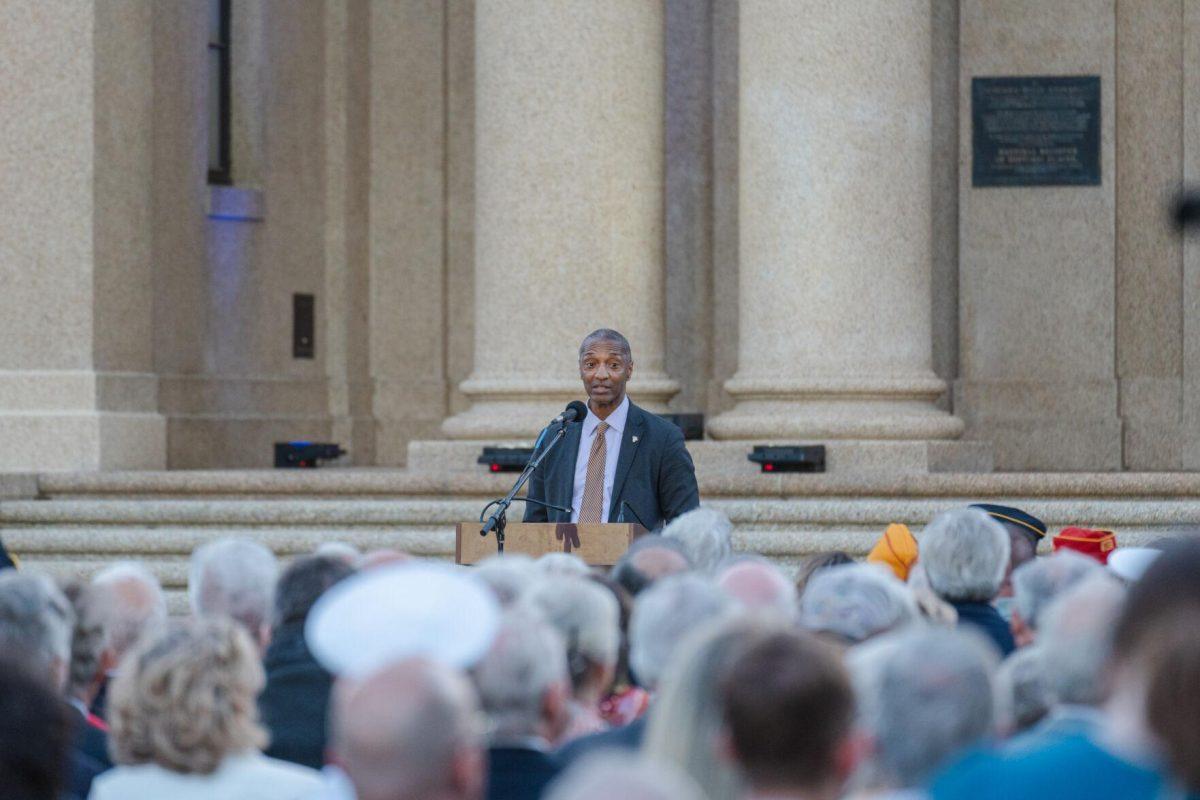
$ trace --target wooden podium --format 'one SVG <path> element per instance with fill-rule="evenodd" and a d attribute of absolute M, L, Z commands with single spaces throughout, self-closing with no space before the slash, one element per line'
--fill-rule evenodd
<path fill-rule="evenodd" d="M 647 532 L 640 524 L 620 523 L 596 524 L 548 523 L 514 523 L 506 525 L 505 553 L 520 553 L 534 557 L 553 552 L 573 553 L 592 566 L 611 566 L 621 557 L 636 538 Z M 496 538 L 492 533 L 483 538 L 479 533 L 482 526 L 478 521 L 457 523 L 455 556 L 457 564 L 473 564 L 497 553 Z"/>

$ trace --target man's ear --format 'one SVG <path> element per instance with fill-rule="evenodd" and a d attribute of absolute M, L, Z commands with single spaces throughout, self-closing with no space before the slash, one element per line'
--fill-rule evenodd
<path fill-rule="evenodd" d="M 455 796 L 475 800 L 484 796 L 487 777 L 487 760 L 479 747 L 461 746 L 456 749 L 452 762 L 451 779 Z"/>
<path fill-rule="evenodd" d="M 569 724 L 569 704 L 570 690 L 567 683 L 563 681 L 552 684 L 543 695 L 542 706 L 543 721 L 546 729 L 546 737 L 552 744 L 556 743 Z"/>
<path fill-rule="evenodd" d="M 736 766 L 739 761 L 737 750 L 729 729 L 723 726 L 715 736 L 713 742 L 714 757 L 721 763 L 731 766 Z"/>
<path fill-rule="evenodd" d="M 1036 636 L 1032 628 L 1026 624 L 1019 611 L 1013 608 L 1010 624 L 1010 628 L 1017 648 L 1028 646 L 1035 641 Z"/>
<path fill-rule="evenodd" d="M 840 785 L 844 784 L 873 751 L 874 745 L 871 737 L 864 732 L 855 730 L 846 736 L 837 746 L 834 752 L 833 763 L 837 780 Z"/>

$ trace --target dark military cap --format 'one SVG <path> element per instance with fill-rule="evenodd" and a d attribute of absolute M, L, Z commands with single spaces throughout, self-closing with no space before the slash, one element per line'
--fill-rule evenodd
<path fill-rule="evenodd" d="M 978 503 L 970 506 L 984 512 L 999 522 L 1015 526 L 1033 536 L 1036 541 L 1043 539 L 1047 532 L 1047 526 L 1043 521 L 1026 512 L 1016 508 L 992 504 Z"/>

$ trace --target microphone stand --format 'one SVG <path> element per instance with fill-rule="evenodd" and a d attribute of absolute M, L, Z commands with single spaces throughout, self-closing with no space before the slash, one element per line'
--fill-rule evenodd
<path fill-rule="evenodd" d="M 497 553 L 503 554 L 505 541 L 506 513 L 509 507 L 517 494 L 548 453 L 566 436 L 567 424 L 562 424 L 549 444 L 534 458 L 529 461 L 510 491 L 503 499 L 489 503 L 480 513 L 480 522 L 484 514 L 493 505 L 497 506 L 480 531 L 480 535 L 486 537 L 489 532 L 495 531 L 497 542 Z M 571 513 L 571 509 L 558 506 L 538 500 L 524 499 L 528 502 L 532 502 L 550 508 Z"/>

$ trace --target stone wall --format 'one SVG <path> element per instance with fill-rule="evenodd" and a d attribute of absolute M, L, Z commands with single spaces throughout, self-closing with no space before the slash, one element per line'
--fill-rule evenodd
<path fill-rule="evenodd" d="M 999 470 L 1174 470 L 1200 467 L 1196 254 L 1167 224 L 1166 205 L 1185 177 L 1199 178 L 1194 100 L 1200 5 L 1192 0 L 951 0 L 849 5 L 667 0 L 651 14 L 644 3 L 522 0 L 233 0 L 233 186 L 206 184 L 206 0 L 12 1 L 0 13 L 0 62 L 9 81 L 0 150 L 10 189 L 0 198 L 0 470 L 268 466 L 273 441 L 297 438 L 341 441 L 356 465 L 403 465 L 413 439 L 522 437 L 576 387 L 572 347 L 590 326 L 623 326 L 640 357 L 630 393 L 654 406 L 707 413 L 718 437 L 740 439 L 969 439 L 990 444 Z M 970 81 L 974 76 L 1099 74 L 1102 84 L 1102 184 L 1095 188 L 976 189 L 970 185 Z M 316 358 L 291 357 L 291 296 L 317 296 Z M 785 44 L 809 39 L 815 61 Z"/>

